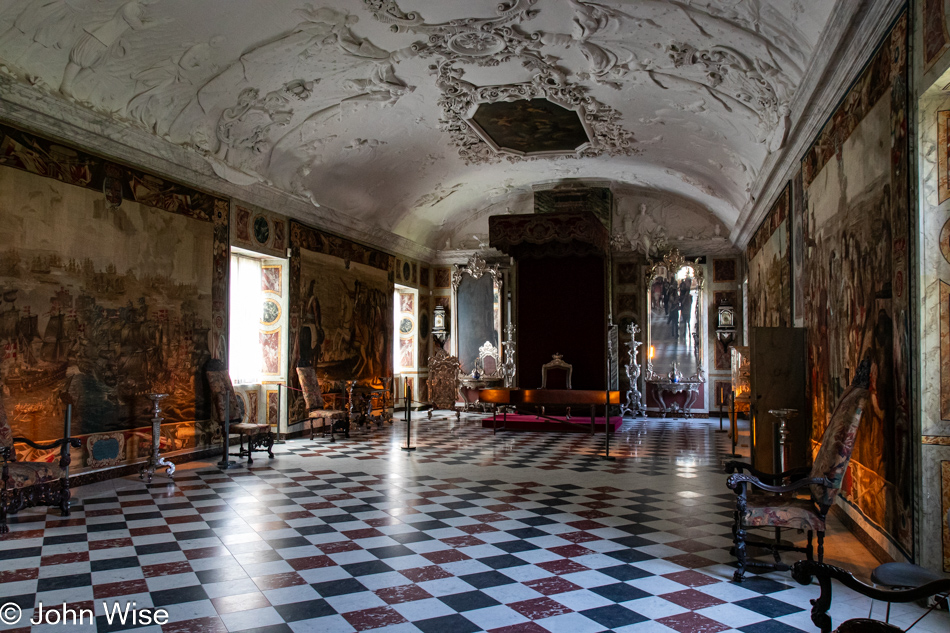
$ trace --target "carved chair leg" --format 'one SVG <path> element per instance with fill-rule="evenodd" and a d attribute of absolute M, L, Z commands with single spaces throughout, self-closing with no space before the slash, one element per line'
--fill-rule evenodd
<path fill-rule="evenodd" d="M 61 513 L 62 517 L 68 517 L 70 514 L 70 505 L 71 491 L 70 491 L 68 479 L 64 478 L 62 482 L 62 497 L 60 505 Z"/>
<path fill-rule="evenodd" d="M 248 443 L 247 454 L 248 460 L 247 462 L 248 466 L 251 466 L 253 462 L 252 455 L 252 446 L 253 438 L 250 436 L 248 436 Z M 241 445 L 240 451 L 243 455 L 244 450 L 243 445 L 244 434 L 243 433 L 239 435 L 240 447 Z"/>
<path fill-rule="evenodd" d="M 738 564 L 737 570 L 734 572 L 733 581 L 740 584 L 743 580 L 746 569 L 746 563 L 747 559 L 745 539 L 746 535 L 746 531 L 741 524 L 737 524 L 735 529 L 734 538 L 734 551 Z"/>
<path fill-rule="evenodd" d="M 312 442 L 315 438 L 315 431 L 314 427 L 315 419 L 311 417 L 310 419 L 309 417 L 310 427 L 310 439 Z M 325 431 L 324 434 L 325 436 Z"/>
<path fill-rule="evenodd" d="M 267 439 L 267 450 L 269 458 L 274 458 L 274 454 L 273 454 L 272 450 L 274 443 L 274 437 L 272 432 L 268 432 Z"/>
<path fill-rule="evenodd" d="M 6 499 L 0 496 L 0 534 L 5 534 L 9 532 L 9 528 L 7 522 Z"/>
<path fill-rule="evenodd" d="M 807 560 L 812 561 L 814 560 L 813 531 L 809 530 L 807 532 L 807 547 L 806 556 Z"/>
<path fill-rule="evenodd" d="M 817 544 L 818 542 L 817 550 L 818 562 L 821 563 L 823 562 L 824 548 L 824 531 L 818 531 L 817 536 Z"/>

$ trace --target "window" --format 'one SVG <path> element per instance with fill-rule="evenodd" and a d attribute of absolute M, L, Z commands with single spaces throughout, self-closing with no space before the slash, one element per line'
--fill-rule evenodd
<path fill-rule="evenodd" d="M 260 333 L 261 308 L 263 301 L 261 282 L 262 269 L 260 260 L 239 255 L 232 254 L 230 276 L 230 327 L 229 350 L 229 371 L 234 384 L 255 384 L 260 383 L 263 363 L 263 356 L 260 341 Z"/>

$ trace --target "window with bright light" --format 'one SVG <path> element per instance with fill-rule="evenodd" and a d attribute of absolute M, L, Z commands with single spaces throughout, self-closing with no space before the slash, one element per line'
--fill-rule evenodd
<path fill-rule="evenodd" d="M 260 336 L 261 307 L 263 302 L 262 281 L 262 268 L 260 260 L 239 255 L 232 254 L 230 274 L 230 327 L 229 350 L 229 371 L 233 384 L 258 384 L 261 380 L 263 357 Z"/>

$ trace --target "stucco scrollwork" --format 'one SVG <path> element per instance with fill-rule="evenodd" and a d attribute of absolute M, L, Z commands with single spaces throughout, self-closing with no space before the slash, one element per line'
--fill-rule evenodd
<path fill-rule="evenodd" d="M 456 265 L 453 270 L 452 277 L 453 290 L 457 291 L 460 283 L 464 274 L 469 274 L 475 279 L 481 278 L 484 274 L 488 274 L 492 278 L 494 289 L 500 289 L 502 285 L 502 276 L 498 264 L 489 266 L 484 258 L 474 254 L 468 261 L 465 266 Z"/>

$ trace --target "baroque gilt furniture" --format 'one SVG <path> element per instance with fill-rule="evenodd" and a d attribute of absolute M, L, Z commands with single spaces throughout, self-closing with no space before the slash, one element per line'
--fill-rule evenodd
<path fill-rule="evenodd" d="M 63 438 L 50 442 L 35 442 L 27 438 L 14 437 L 3 405 L 2 388 L 0 383 L 0 457 L 2 461 L 2 473 L 0 477 L 0 534 L 8 533 L 7 517 L 29 507 L 44 506 L 58 506 L 63 516 L 70 516 L 69 466 L 71 461 L 70 448 L 78 448 L 82 445 L 79 439 L 70 437 L 71 427 L 72 401 L 66 393 L 60 396 L 66 406 Z M 15 446 L 18 442 L 43 451 L 60 448 L 60 458 L 58 462 L 16 462 Z"/>
<path fill-rule="evenodd" d="M 639 388 L 639 379 L 641 371 L 637 355 L 642 343 L 636 339 L 641 328 L 635 323 L 630 323 L 627 327 L 627 332 L 630 336 L 630 341 L 626 342 L 627 347 L 628 359 L 625 369 L 628 381 L 628 387 L 625 402 L 621 407 L 620 415 L 622 416 L 628 413 L 634 416 L 645 414 L 645 407 Z"/>
<path fill-rule="evenodd" d="M 503 343 L 504 354 L 503 375 L 505 388 L 514 388 L 516 385 L 515 379 L 516 375 L 516 341 L 514 340 L 516 328 L 515 324 L 509 323 L 506 327 L 506 339 Z"/>
<path fill-rule="evenodd" d="M 780 551 L 794 551 L 804 553 L 810 561 L 813 557 L 812 544 L 813 533 L 817 533 L 819 562 L 823 561 L 826 517 L 838 494 L 848 467 L 863 409 L 869 395 L 870 361 L 866 359 L 859 366 L 852 384 L 843 394 L 832 415 L 811 468 L 804 467 L 774 474 L 762 472 L 743 462 L 731 461 L 725 463 L 726 472 L 730 474 L 726 485 L 737 494 L 733 530 L 734 553 L 739 563 L 733 579 L 741 583 L 747 567 L 788 570 L 781 562 Z M 780 530 L 789 528 L 807 532 L 807 547 L 801 548 L 780 542 Z M 775 563 L 747 561 L 746 545 L 767 548 L 773 555 Z M 774 542 L 747 541 L 747 531 L 754 528 L 775 528 Z M 764 494 L 749 495 L 749 485 L 756 488 Z M 792 495 L 807 489 L 808 497 Z"/>
<path fill-rule="evenodd" d="M 460 376 L 460 395 L 466 411 L 476 408 L 484 410 L 484 405 L 479 398 L 479 394 L 482 389 L 500 387 L 504 382 L 503 367 L 500 363 L 498 351 L 490 341 L 486 341 L 479 349 L 479 354 L 472 372 Z"/>
<path fill-rule="evenodd" d="M 310 427 L 310 439 L 313 440 L 315 436 L 315 427 L 318 423 L 321 428 L 323 436 L 330 435 L 330 443 L 335 442 L 335 433 L 343 433 L 345 438 L 349 438 L 349 422 L 346 410 L 325 409 L 326 401 L 323 396 L 321 385 L 312 366 L 298 366 L 296 369 L 301 389 L 307 409 L 307 417 Z"/>
<path fill-rule="evenodd" d="M 440 348 L 436 350 L 435 354 L 428 359 L 428 388 L 431 407 L 427 413 L 430 420 L 433 410 L 448 410 L 455 411 L 457 419 L 460 419 L 460 411 L 456 406 L 456 400 L 459 390 L 460 363 L 458 358 L 449 354 Z"/>
<path fill-rule="evenodd" d="M 148 483 L 151 483 L 152 477 L 156 470 L 162 468 L 166 468 L 166 476 L 172 478 L 176 469 L 174 464 L 160 455 L 161 437 L 161 422 L 164 419 L 161 414 L 161 403 L 169 394 L 151 393 L 147 396 L 152 402 L 152 452 L 147 462 L 143 464 L 140 470 L 140 479 L 145 479 L 146 475 Z"/>
<path fill-rule="evenodd" d="M 792 577 L 802 585 L 811 585 L 813 578 L 818 580 L 820 587 L 820 596 L 812 600 L 811 621 L 824 633 L 831 633 L 833 624 L 828 612 L 831 607 L 832 597 L 832 580 L 836 580 L 846 587 L 873 600 L 881 600 L 890 603 L 903 603 L 921 600 L 943 593 L 943 602 L 947 601 L 946 595 L 950 590 L 950 578 L 939 578 L 913 588 L 900 590 L 882 589 L 868 585 L 856 579 L 850 572 L 835 566 L 811 560 L 803 560 L 795 563 L 791 568 Z M 834 630 L 838 633 L 900 633 L 906 630 L 892 624 L 866 618 L 854 618 L 844 622 Z"/>
<path fill-rule="evenodd" d="M 496 350 L 501 347 L 502 317 L 501 295 L 503 283 L 503 275 L 498 264 L 489 265 L 481 256 L 473 255 L 464 266 L 455 265 L 452 275 L 452 347 L 460 361 L 461 370 L 466 374 L 472 374 L 480 356 L 480 349 L 487 340 Z"/>
<path fill-rule="evenodd" d="M 249 467 L 253 462 L 252 453 L 266 451 L 270 459 L 274 457 L 272 450 L 275 439 L 269 424 L 261 424 L 250 422 L 243 422 L 245 411 L 244 401 L 236 395 L 228 370 L 221 359 L 211 359 L 207 365 L 206 372 L 212 396 L 214 418 L 228 434 L 235 433 L 239 435 L 239 453 L 235 456 L 247 458 Z M 229 437 L 224 437 L 225 447 L 229 446 Z M 246 437 L 247 449 L 243 446 Z M 228 424 L 224 425 L 226 417 Z M 225 454 L 223 461 L 227 461 Z"/>

